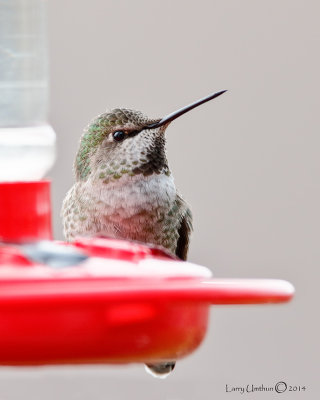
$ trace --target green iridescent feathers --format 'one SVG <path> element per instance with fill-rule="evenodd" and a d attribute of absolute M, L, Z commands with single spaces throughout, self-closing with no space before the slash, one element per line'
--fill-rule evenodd
<path fill-rule="evenodd" d="M 93 123 L 88 126 L 81 139 L 80 146 L 76 157 L 75 166 L 75 170 L 78 178 L 85 179 L 89 175 L 90 171 L 90 158 L 97 147 L 101 143 L 107 132 L 108 125 L 104 121 L 103 117 L 98 117 Z"/>

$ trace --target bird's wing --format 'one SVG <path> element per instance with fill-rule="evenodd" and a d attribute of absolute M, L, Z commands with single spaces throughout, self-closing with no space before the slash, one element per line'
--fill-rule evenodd
<path fill-rule="evenodd" d="M 192 230 L 192 216 L 191 212 L 189 208 L 183 199 L 179 195 L 178 200 L 184 210 L 182 214 L 181 222 L 178 231 L 179 236 L 175 253 L 177 257 L 183 260 L 186 260 L 189 246 L 189 241 Z"/>

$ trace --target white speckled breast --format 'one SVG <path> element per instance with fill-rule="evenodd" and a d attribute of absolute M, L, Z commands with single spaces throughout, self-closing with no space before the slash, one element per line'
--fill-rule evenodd
<path fill-rule="evenodd" d="M 72 239 L 77 236 L 108 236 L 118 238 L 135 240 L 163 246 L 174 253 L 177 244 L 180 219 L 185 210 L 182 203 L 177 201 L 177 194 L 172 175 L 168 176 L 164 174 L 154 174 L 150 176 L 137 175 L 132 177 L 124 176 L 117 181 L 113 181 L 106 184 L 99 179 L 90 179 L 85 182 L 78 182 L 70 190 L 64 202 L 64 212 L 63 216 L 65 233 L 68 240 Z"/>

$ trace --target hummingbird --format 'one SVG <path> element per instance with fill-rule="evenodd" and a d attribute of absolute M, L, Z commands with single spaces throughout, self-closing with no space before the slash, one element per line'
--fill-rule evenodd
<path fill-rule="evenodd" d="M 192 215 L 188 205 L 177 190 L 167 160 L 165 146 L 166 142 L 165 133 L 168 126 L 172 121 L 191 110 L 223 94 L 226 90 L 209 95 L 178 110 L 162 118 L 151 119 L 139 111 L 122 108 L 116 108 L 99 115 L 91 121 L 82 134 L 74 163 L 75 183 L 67 193 L 62 206 L 62 217 L 65 237 L 69 241 L 82 236 L 109 237 L 136 241 L 153 246 L 160 246 L 174 256 L 182 260 L 186 260 L 189 246 L 190 235 L 192 231 Z M 148 371 L 157 376 L 166 376 L 175 367 L 175 361 L 146 364 Z"/>

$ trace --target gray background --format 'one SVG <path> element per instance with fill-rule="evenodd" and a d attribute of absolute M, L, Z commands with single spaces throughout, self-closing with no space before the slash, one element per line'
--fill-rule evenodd
<path fill-rule="evenodd" d="M 56 238 L 62 238 L 59 210 L 65 193 L 73 182 L 72 163 L 82 129 L 92 117 L 110 107 L 122 106 L 141 110 L 154 117 L 161 116 L 213 91 L 229 89 L 228 93 L 175 121 L 168 130 L 168 155 L 178 188 L 192 206 L 195 227 L 190 254 L 191 261 L 208 266 L 220 277 L 284 278 L 295 284 L 297 295 L 291 304 L 276 306 L 260 306 L 216 307 L 212 309 L 210 327 L 205 341 L 199 350 L 179 363 L 173 375 L 165 381 L 156 380 L 145 374 L 142 366 L 61 367 L 38 369 L 0 369 L 0 399 L 167 399 L 221 399 L 244 398 L 315 399 L 319 397 L 319 314 L 318 310 L 319 226 L 319 79 L 320 9 L 318 1 L 238 1 L 163 1 L 49 0 L 49 29 L 51 64 L 51 105 L 50 120 L 58 135 L 58 159 L 50 175 L 53 180 L 54 225 Z M 243 395 L 225 392 L 225 385 L 272 385 L 281 379 L 292 385 L 306 385 L 306 392 L 277 395 L 261 393 Z"/>

